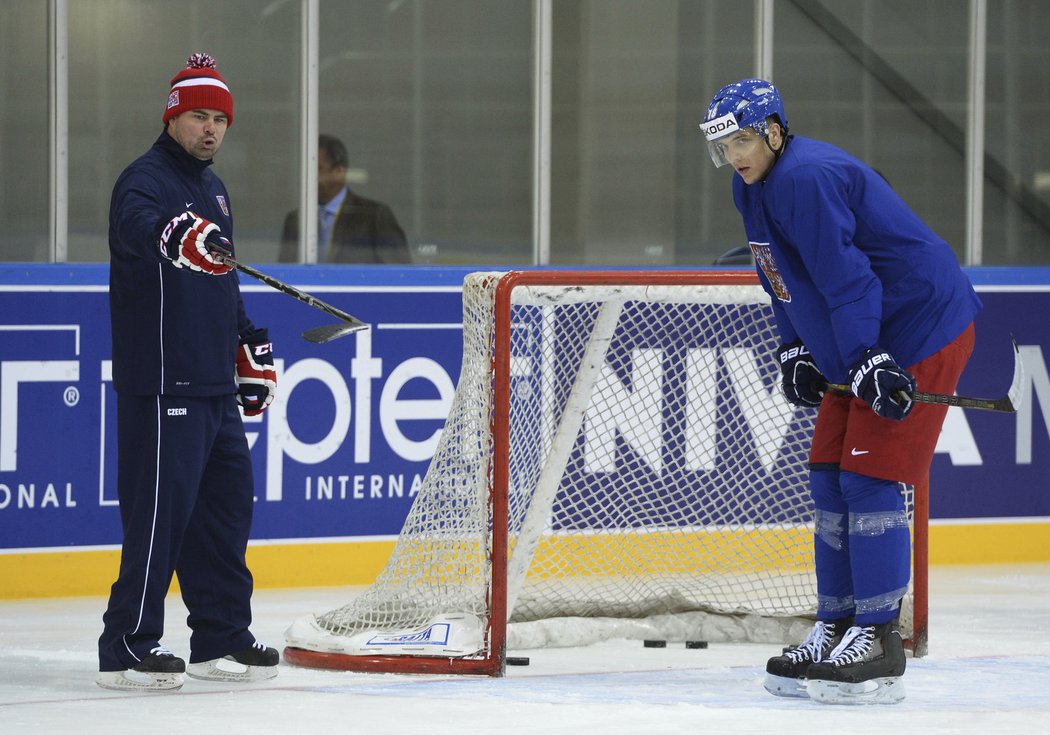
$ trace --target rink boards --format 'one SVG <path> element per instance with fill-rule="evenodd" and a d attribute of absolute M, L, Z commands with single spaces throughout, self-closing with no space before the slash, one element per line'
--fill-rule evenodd
<path fill-rule="evenodd" d="M 247 310 L 257 324 L 270 328 L 281 376 L 278 401 L 261 417 L 246 421 L 258 491 L 250 558 L 258 586 L 302 586 L 367 583 L 381 569 L 425 473 L 454 392 L 461 356 L 461 284 L 466 268 L 343 268 L 271 266 L 266 271 L 370 322 L 371 332 L 320 346 L 301 340 L 299 333 L 330 318 L 258 283 L 242 283 Z M 115 574 L 121 533 L 115 495 L 115 395 L 112 391 L 106 266 L 0 266 L 0 574 L 6 581 L 0 597 L 105 593 Z M 1050 561 L 1050 384 L 1046 364 L 1050 343 L 1045 314 L 1050 313 L 1050 268 L 969 270 L 986 307 L 977 320 L 977 347 L 958 390 L 962 394 L 997 398 L 1011 380 L 1010 333 L 1020 345 L 1026 368 L 1025 403 L 1016 415 L 951 409 L 931 472 L 931 563 Z"/>

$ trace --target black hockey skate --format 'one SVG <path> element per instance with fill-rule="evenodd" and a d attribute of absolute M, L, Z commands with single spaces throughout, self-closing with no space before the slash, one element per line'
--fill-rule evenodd
<path fill-rule="evenodd" d="M 276 677 L 278 673 L 279 654 L 277 650 L 256 641 L 251 647 L 224 657 L 207 661 L 189 664 L 186 671 L 190 677 L 204 680 L 234 682 L 258 681 Z"/>
<path fill-rule="evenodd" d="M 905 693 L 901 678 L 905 672 L 906 660 L 902 639 L 896 620 L 884 624 L 869 626 L 856 626 L 849 629 L 839 644 L 824 661 L 809 667 L 807 688 L 811 698 L 820 702 L 832 704 L 893 704 L 904 699 Z"/>
<path fill-rule="evenodd" d="M 826 658 L 841 640 L 846 631 L 852 624 L 852 618 L 828 622 L 818 620 L 805 640 L 800 645 L 786 649 L 781 655 L 769 659 L 766 666 L 767 676 L 764 683 L 765 689 L 776 696 L 791 697 L 809 697 L 805 685 L 805 679 L 811 665 Z"/>
<path fill-rule="evenodd" d="M 100 671 L 95 682 L 104 688 L 126 691 L 173 691 L 183 687 L 186 665 L 184 660 L 175 656 L 163 646 L 157 646 L 134 667 L 124 671 Z"/>

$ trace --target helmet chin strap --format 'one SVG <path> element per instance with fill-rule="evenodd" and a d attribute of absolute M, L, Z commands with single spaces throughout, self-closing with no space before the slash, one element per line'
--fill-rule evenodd
<path fill-rule="evenodd" d="M 774 155 L 774 165 L 782 154 L 786 147 L 787 141 L 787 137 L 782 131 L 781 136 L 781 144 L 778 149 L 774 149 L 769 140 L 769 135 L 764 136 L 763 139 L 767 147 Z"/>

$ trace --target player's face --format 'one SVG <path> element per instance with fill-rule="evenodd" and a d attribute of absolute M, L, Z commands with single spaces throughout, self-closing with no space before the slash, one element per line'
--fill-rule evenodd
<path fill-rule="evenodd" d="M 748 185 L 765 179 L 775 161 L 775 157 L 770 147 L 766 145 L 762 137 L 752 128 L 746 128 L 736 132 L 719 142 L 722 146 L 722 152 L 726 160 Z M 772 135 L 774 126 L 770 126 Z"/>
<path fill-rule="evenodd" d="M 197 109 L 184 112 L 168 121 L 168 133 L 191 155 L 200 160 L 211 160 L 221 145 L 229 122 L 226 114 L 217 110 Z"/>

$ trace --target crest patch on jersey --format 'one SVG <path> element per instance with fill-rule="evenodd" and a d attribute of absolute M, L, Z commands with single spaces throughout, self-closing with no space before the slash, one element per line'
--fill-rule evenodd
<path fill-rule="evenodd" d="M 765 275 L 778 299 L 784 302 L 791 302 L 791 296 L 784 280 L 778 269 L 770 247 L 768 243 L 758 243 L 752 242 L 748 243 L 754 255 L 755 260 Z"/>
<path fill-rule="evenodd" d="M 223 195 L 216 195 L 216 199 L 224 215 L 229 216 L 229 213 L 225 198 Z"/>

